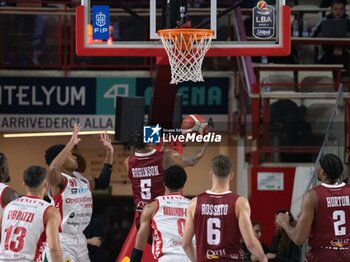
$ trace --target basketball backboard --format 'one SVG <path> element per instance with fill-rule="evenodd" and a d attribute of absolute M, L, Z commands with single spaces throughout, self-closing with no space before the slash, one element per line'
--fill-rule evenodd
<path fill-rule="evenodd" d="M 186 2 L 186 17 L 188 21 L 185 25 L 191 24 L 191 28 L 198 28 L 211 29 L 215 31 L 213 42 L 206 56 L 267 56 L 288 55 L 290 51 L 290 8 L 285 5 L 285 0 L 254 0 L 248 1 L 192 0 L 182 1 L 172 0 L 116 1 L 109 5 L 109 39 L 105 41 L 92 39 L 92 25 L 93 19 L 92 8 L 90 0 L 82 0 L 82 4 L 76 10 L 76 46 L 77 54 L 83 56 L 167 56 L 156 32 L 161 29 L 174 28 L 183 16 L 181 12 L 177 11 L 178 6 L 168 9 L 166 5 L 170 2 L 180 3 Z M 248 2 L 252 5 L 248 8 L 241 8 L 240 6 Z M 242 33 L 244 29 L 248 34 Z"/>

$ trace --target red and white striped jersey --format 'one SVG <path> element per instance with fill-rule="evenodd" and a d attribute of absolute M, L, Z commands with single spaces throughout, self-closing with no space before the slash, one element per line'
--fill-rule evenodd
<path fill-rule="evenodd" d="M 166 194 L 166 195 L 157 197 L 156 200 L 158 203 L 158 208 L 152 219 L 153 239 L 152 251 L 155 258 L 157 259 L 163 256 L 170 256 L 174 255 L 179 256 L 183 255 L 182 261 L 189 261 L 187 256 L 186 256 L 182 247 L 182 239 L 186 216 L 187 208 L 190 200 L 179 194 Z"/>
<path fill-rule="evenodd" d="M 0 183 L 0 216 L 3 212 L 4 207 L 2 203 L 4 202 L 2 200 L 3 196 L 3 195 L 7 188 L 9 188 L 9 186 L 3 183 Z"/>
<path fill-rule="evenodd" d="M 42 199 L 31 196 L 24 196 L 9 203 L 4 210 L 2 222 L 0 253 L 0 261 L 6 260 L 27 261 L 40 261 L 42 260 L 41 256 L 46 239 L 44 220 L 45 214 L 46 212 L 52 205 Z"/>
<path fill-rule="evenodd" d="M 61 224 L 61 232 L 69 234 L 82 234 L 84 230 L 90 222 L 92 214 L 92 209 L 93 203 L 92 194 L 90 189 L 88 180 L 77 172 L 73 172 L 73 176 L 69 176 L 63 173 L 62 174 L 67 178 L 67 182 L 64 188 L 57 196 L 52 197 L 49 191 L 49 196 L 54 206 L 59 209 L 62 221 Z"/>

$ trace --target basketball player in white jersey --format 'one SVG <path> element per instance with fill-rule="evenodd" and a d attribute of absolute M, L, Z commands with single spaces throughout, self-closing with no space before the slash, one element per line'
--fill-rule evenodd
<path fill-rule="evenodd" d="M 161 262 L 185 262 L 190 261 L 187 256 L 186 256 L 182 247 L 182 236 L 186 215 L 186 211 L 190 200 L 181 195 L 187 178 L 186 172 L 181 166 L 173 165 L 166 169 L 164 173 L 164 183 L 166 191 L 165 195 L 156 197 L 155 201 L 145 206 L 142 212 L 140 226 L 137 235 L 134 249 L 131 256 L 130 262 L 141 262 L 143 250 L 149 237 L 150 230 L 152 230 L 153 241 L 152 246 L 152 251 L 154 258 Z"/>
<path fill-rule="evenodd" d="M 105 164 L 99 177 L 95 178 L 81 174 L 75 171 L 78 167 L 76 157 L 72 155 L 71 151 L 81 140 L 78 136 L 80 129 L 80 124 L 74 124 L 73 133 L 69 141 L 66 145 L 55 145 L 46 150 L 45 155 L 46 162 L 49 166 L 49 173 L 48 177 L 49 187 L 49 195 L 55 207 L 59 209 L 62 219 L 60 237 L 64 261 L 78 262 L 90 261 L 88 254 L 86 239 L 83 233 L 83 231 L 91 221 L 93 203 L 91 191 L 96 188 L 97 189 L 107 188 L 110 182 L 111 173 L 113 158 L 113 148 L 110 137 L 106 134 L 99 136 L 101 141 L 106 150 Z"/>
<path fill-rule="evenodd" d="M 36 261 L 42 261 L 43 244 L 47 241 L 48 246 L 53 262 L 61 262 L 63 261 L 59 238 L 59 228 L 61 220 L 58 211 L 51 205 L 42 199 L 47 191 L 48 184 L 46 178 L 46 171 L 43 167 L 37 166 L 30 166 L 25 171 L 23 175 L 24 184 L 26 189 L 26 195 L 13 201 L 7 205 L 2 216 L 1 229 L 0 261 L 19 261 L 23 262 Z"/>
<path fill-rule="evenodd" d="M 5 182 L 8 182 L 10 178 L 9 175 L 8 161 L 6 155 L 0 152 L 0 215 L 2 214 L 3 210 L 4 207 L 10 202 L 15 199 L 19 198 L 19 197 L 18 193 L 7 185 L 6 186 Z"/>

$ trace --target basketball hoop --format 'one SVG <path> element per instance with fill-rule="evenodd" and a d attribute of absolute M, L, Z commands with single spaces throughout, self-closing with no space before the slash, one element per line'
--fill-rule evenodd
<path fill-rule="evenodd" d="M 214 31 L 209 29 L 197 29 L 182 28 L 178 29 L 171 29 L 159 30 L 158 33 L 166 50 L 171 68 L 172 78 L 170 84 L 176 84 L 190 80 L 194 82 L 200 81 L 204 81 L 201 70 L 204 57 L 210 47 L 212 38 Z"/>

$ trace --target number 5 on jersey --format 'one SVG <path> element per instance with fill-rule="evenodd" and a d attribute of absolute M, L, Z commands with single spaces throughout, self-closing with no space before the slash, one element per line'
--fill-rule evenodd
<path fill-rule="evenodd" d="M 140 195 L 141 193 L 141 198 L 144 200 L 150 200 L 151 198 L 151 179 L 141 179 L 140 182 L 140 186 L 141 190 Z"/>

